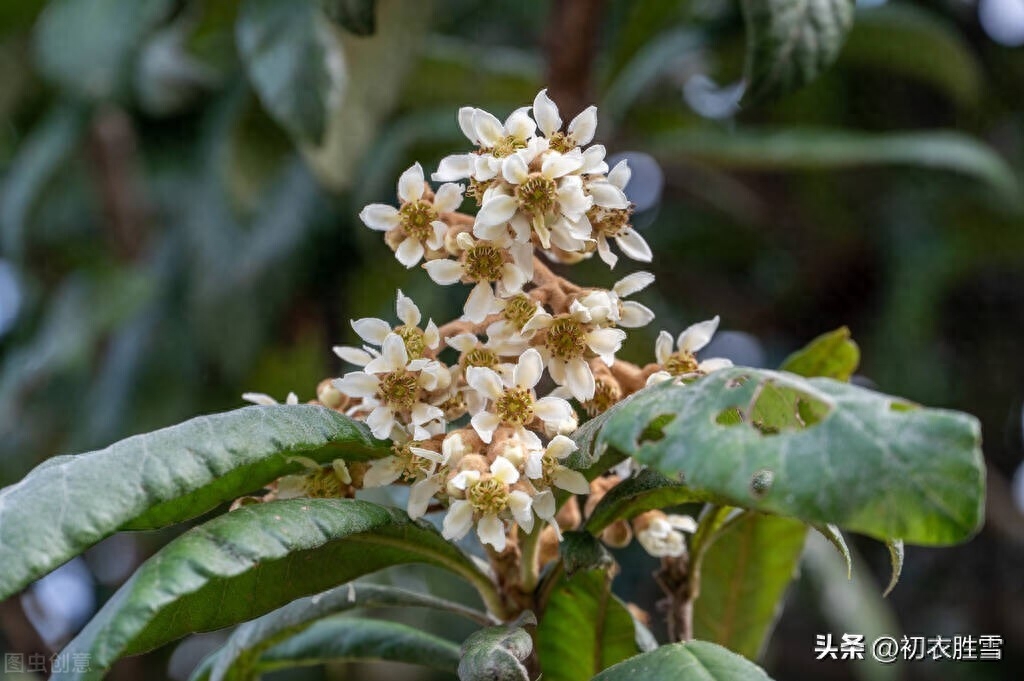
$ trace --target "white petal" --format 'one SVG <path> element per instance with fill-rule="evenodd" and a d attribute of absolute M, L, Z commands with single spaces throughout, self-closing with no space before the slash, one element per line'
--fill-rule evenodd
<path fill-rule="evenodd" d="M 388 439 L 395 424 L 393 410 L 385 406 L 379 405 L 370 413 L 365 422 L 374 436 L 379 439 Z"/>
<path fill-rule="evenodd" d="M 649 387 L 653 385 L 672 379 L 672 375 L 665 371 L 657 371 L 648 377 L 645 383 L 645 387 Z"/>
<path fill-rule="evenodd" d="M 574 494 L 583 495 L 588 494 L 590 490 L 589 484 L 584 475 L 578 471 L 573 470 L 565 467 L 558 467 L 555 471 L 552 477 L 553 484 L 558 487 Z"/>
<path fill-rule="evenodd" d="M 573 412 L 569 403 L 564 399 L 558 397 L 554 397 L 549 395 L 536 401 L 534 408 L 536 415 L 543 421 L 555 424 L 568 420 L 572 418 Z"/>
<path fill-rule="evenodd" d="M 363 487 L 379 487 L 387 485 L 397 480 L 401 473 L 402 467 L 396 457 L 391 456 L 372 461 L 364 476 Z"/>
<path fill-rule="evenodd" d="M 438 259 L 426 262 L 423 266 L 432 280 L 441 285 L 448 285 L 453 284 L 459 281 L 463 274 L 463 265 L 457 261 L 446 259 Z"/>
<path fill-rule="evenodd" d="M 264 393 L 248 392 L 242 394 L 242 399 L 251 403 L 262 406 L 272 406 L 278 404 L 277 400 Z"/>
<path fill-rule="evenodd" d="M 544 451 L 534 451 L 529 454 L 526 460 L 524 468 L 525 475 L 531 479 L 540 479 L 543 475 L 543 461 Z"/>
<path fill-rule="evenodd" d="M 525 334 L 545 328 L 549 327 L 553 323 L 554 319 L 549 313 L 542 311 L 538 311 L 524 326 L 521 332 Z"/>
<path fill-rule="evenodd" d="M 569 437 L 562 435 L 558 435 L 552 439 L 548 446 L 546 451 L 548 455 L 552 456 L 558 460 L 563 460 L 578 449 L 578 445 Z"/>
<path fill-rule="evenodd" d="M 504 137 L 504 128 L 500 121 L 493 115 L 481 109 L 475 109 L 473 116 L 473 127 L 481 145 L 486 148 L 495 147 Z"/>
<path fill-rule="evenodd" d="M 414 425 L 422 425 L 432 421 L 443 419 L 444 415 L 443 411 L 438 407 L 420 402 L 415 404 L 411 411 L 411 420 Z"/>
<path fill-rule="evenodd" d="M 421 315 L 420 311 L 411 298 L 404 295 L 401 290 L 397 290 L 396 309 L 398 318 L 407 326 L 414 327 L 418 326 L 421 320 Z"/>
<path fill-rule="evenodd" d="M 542 133 L 547 137 L 560 130 L 562 123 L 557 106 L 547 94 L 547 89 L 542 89 L 535 98 L 533 104 L 533 114 Z"/>
<path fill-rule="evenodd" d="M 478 236 L 477 229 L 491 227 L 508 222 L 517 211 L 517 200 L 512 196 L 501 194 L 494 194 L 483 204 L 475 219 L 474 226 L 474 234 Z"/>
<path fill-rule="evenodd" d="M 629 207 L 629 202 L 622 190 L 607 181 L 590 182 L 587 186 L 587 190 L 596 205 L 611 209 L 625 209 Z"/>
<path fill-rule="evenodd" d="M 365 341 L 374 345 L 381 345 L 388 334 L 392 332 L 392 326 L 383 320 L 376 318 L 364 318 L 356 320 L 352 320 L 351 325 L 357 334 Z"/>
<path fill-rule="evenodd" d="M 364 207 L 359 216 L 366 226 L 377 231 L 388 231 L 398 226 L 400 219 L 400 215 L 397 209 L 390 205 L 375 203 Z"/>
<path fill-rule="evenodd" d="M 597 144 L 589 146 L 583 153 L 583 161 L 581 166 L 578 171 L 583 174 L 605 174 L 608 170 L 608 166 L 605 160 L 606 150 L 604 145 Z"/>
<path fill-rule="evenodd" d="M 621 297 L 627 297 L 642 290 L 652 284 L 655 280 L 654 274 L 642 271 L 638 271 L 627 276 L 620 280 L 614 285 L 612 290 Z"/>
<path fill-rule="evenodd" d="M 398 197 L 404 202 L 410 202 L 419 200 L 422 196 L 424 191 L 424 176 L 422 168 L 418 162 L 416 163 L 400 175 L 397 186 Z"/>
<path fill-rule="evenodd" d="M 641 262 L 650 262 L 653 257 L 650 247 L 640 234 L 635 229 L 628 229 L 615 238 L 616 242 L 621 250 L 629 257 L 634 260 Z"/>
<path fill-rule="evenodd" d="M 462 205 L 464 188 L 462 184 L 446 183 L 440 186 L 435 194 L 433 205 L 436 211 L 440 213 L 446 213 L 455 211 Z"/>
<path fill-rule="evenodd" d="M 655 356 L 658 364 L 664 365 L 673 351 L 673 340 L 671 336 L 667 331 L 660 331 L 655 344 Z"/>
<path fill-rule="evenodd" d="M 451 182 L 461 180 L 472 176 L 475 169 L 475 154 L 453 154 L 442 159 L 439 164 L 437 171 L 433 173 L 431 177 L 434 181 L 441 182 Z"/>
<path fill-rule="evenodd" d="M 655 316 L 654 312 L 645 306 L 634 301 L 626 301 L 621 304 L 620 316 L 618 324 L 625 328 L 639 328 L 645 326 L 654 320 Z"/>
<path fill-rule="evenodd" d="M 556 193 L 560 211 L 566 218 L 573 222 L 580 220 L 593 203 L 593 198 L 584 194 L 581 187 L 573 183 L 569 183 L 563 182 Z"/>
<path fill-rule="evenodd" d="M 510 184 L 524 184 L 529 177 L 529 169 L 526 163 L 520 156 L 514 154 L 504 159 L 502 166 L 502 175 Z"/>
<path fill-rule="evenodd" d="M 694 533 L 697 529 L 697 524 L 693 517 L 685 515 L 668 514 L 666 520 L 671 527 L 681 532 Z"/>
<path fill-rule="evenodd" d="M 506 120 L 504 126 L 504 130 L 506 134 L 511 136 L 518 140 L 526 140 L 535 136 L 536 125 L 532 118 L 528 115 L 529 107 L 523 107 L 514 111 Z"/>
<path fill-rule="evenodd" d="M 534 387 L 539 381 L 543 372 L 543 361 L 538 351 L 534 348 L 530 348 L 521 355 L 518 361 L 513 374 L 513 381 L 516 386 L 529 389 Z"/>
<path fill-rule="evenodd" d="M 475 109 L 472 107 L 460 107 L 457 117 L 459 126 L 464 135 L 474 144 L 478 144 L 479 142 L 474 129 L 474 117 Z"/>
<path fill-rule="evenodd" d="M 462 353 L 468 352 L 476 348 L 479 343 L 479 339 L 475 334 L 469 333 L 463 333 L 446 339 L 446 344 L 451 347 Z"/>
<path fill-rule="evenodd" d="M 428 322 L 424 330 L 424 342 L 428 348 L 435 350 L 438 348 L 440 341 L 440 335 L 438 327 L 431 319 Z"/>
<path fill-rule="evenodd" d="M 500 281 L 503 291 L 507 294 L 518 292 L 531 278 L 523 269 L 512 263 L 505 263 L 502 267 L 502 277 Z"/>
<path fill-rule="evenodd" d="M 431 499 L 440 489 L 440 485 L 433 477 L 419 481 L 411 486 L 407 509 L 408 516 L 414 520 L 420 518 L 426 513 Z"/>
<path fill-rule="evenodd" d="M 333 382 L 334 387 L 346 395 L 353 397 L 371 397 L 375 395 L 379 386 L 379 380 L 376 376 L 363 372 L 351 372 Z"/>
<path fill-rule="evenodd" d="M 733 366 L 733 362 L 726 358 L 710 358 L 699 363 L 698 368 L 701 371 L 705 373 L 710 373 L 719 370 L 731 367 Z"/>
<path fill-rule="evenodd" d="M 347 346 L 334 346 L 332 349 L 335 354 L 344 361 L 364 368 L 373 358 L 367 351 L 356 348 Z"/>
<path fill-rule="evenodd" d="M 396 250 L 395 255 L 397 260 L 408 268 L 415 266 L 422 258 L 425 252 L 423 245 L 420 241 L 412 237 L 406 237 Z"/>
<path fill-rule="evenodd" d="M 490 471 L 493 477 L 506 484 L 511 485 L 518 481 L 520 476 L 518 469 L 507 459 L 502 456 L 497 456 L 490 467 Z"/>
<path fill-rule="evenodd" d="M 607 175 L 607 181 L 620 189 L 624 190 L 631 178 L 631 170 L 628 165 L 628 161 L 624 159 L 617 163 Z"/>
<path fill-rule="evenodd" d="M 604 362 L 610 366 L 614 361 L 614 356 L 621 348 L 622 344 L 626 337 L 626 333 L 620 329 L 608 328 L 600 328 L 586 334 L 586 340 L 587 344 Z"/>
<path fill-rule="evenodd" d="M 679 337 L 677 343 L 679 349 L 688 351 L 692 353 L 698 351 L 706 346 L 711 340 L 719 325 L 720 317 L 716 315 L 714 318 L 701 322 L 692 325 L 682 332 Z"/>
<path fill-rule="evenodd" d="M 491 544 L 496 551 L 500 552 L 504 550 L 506 545 L 506 538 L 504 524 L 494 515 L 487 515 L 480 519 L 477 528 L 477 534 L 482 544 Z"/>
<path fill-rule="evenodd" d="M 592 399 L 595 392 L 595 380 L 592 372 L 588 364 L 582 359 L 577 358 L 568 362 L 566 366 L 566 386 L 571 390 L 574 397 L 582 402 L 584 402 Z"/>
<path fill-rule="evenodd" d="M 471 420 L 471 424 L 485 444 L 490 444 L 494 432 L 500 424 L 500 420 L 495 414 L 485 411 L 481 411 L 474 415 Z"/>
<path fill-rule="evenodd" d="M 482 182 L 496 177 L 500 171 L 501 167 L 501 160 L 489 155 L 472 155 L 473 161 L 473 167 L 472 176 L 477 180 Z M 486 201 L 486 191 L 484 198 Z"/>
<path fill-rule="evenodd" d="M 504 391 L 501 380 L 498 374 L 490 368 L 484 367 L 475 367 L 471 366 L 466 371 L 466 378 L 467 382 L 472 388 L 493 401 L 503 397 Z"/>
<path fill-rule="evenodd" d="M 536 495 L 533 499 L 532 508 L 539 518 L 546 520 L 553 520 L 556 509 L 556 503 L 553 493 L 549 490 L 544 490 Z"/>
<path fill-rule="evenodd" d="M 567 130 L 572 141 L 579 146 L 584 146 L 590 143 L 595 135 L 597 124 L 597 107 L 592 105 L 588 107 L 574 118 L 570 123 Z"/>
<path fill-rule="evenodd" d="M 599 234 L 596 239 L 597 243 L 597 248 L 598 254 L 602 261 L 606 263 L 610 268 L 614 268 L 619 258 L 611 251 L 605 235 L 603 234 Z"/>
<path fill-rule="evenodd" d="M 464 305 L 464 312 L 465 318 L 474 323 L 482 323 L 487 316 L 500 310 L 500 304 L 494 295 L 493 289 L 490 283 L 484 282 L 479 282 L 471 291 Z"/>
<path fill-rule="evenodd" d="M 442 534 L 445 539 L 450 540 L 456 540 L 460 539 L 466 535 L 472 525 L 473 513 L 471 503 L 465 500 L 455 500 L 451 504 L 443 522 Z"/>
<path fill-rule="evenodd" d="M 534 525 L 534 516 L 531 509 L 532 503 L 532 498 L 527 493 L 520 490 L 514 490 L 509 495 L 509 508 L 514 518 L 523 530 L 527 532 L 532 532 Z"/>
<path fill-rule="evenodd" d="M 579 169 L 583 165 L 583 160 L 581 154 L 560 154 L 557 152 L 550 152 L 548 156 L 544 158 L 541 168 L 541 175 L 549 179 L 555 179 L 560 178 Z"/>
<path fill-rule="evenodd" d="M 394 333 L 390 333 L 385 339 L 382 345 L 382 354 L 383 364 L 391 371 L 405 368 L 409 361 L 408 355 L 404 341 L 400 336 Z"/>

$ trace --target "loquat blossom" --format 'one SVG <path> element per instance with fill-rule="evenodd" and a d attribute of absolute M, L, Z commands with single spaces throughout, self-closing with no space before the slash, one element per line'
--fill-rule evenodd
<path fill-rule="evenodd" d="M 535 139 L 536 125 L 528 114 L 529 108 L 524 106 L 512 112 L 504 123 L 488 112 L 478 108 L 462 107 L 457 114 L 460 129 L 470 142 L 478 146 L 477 153 L 454 154 L 442 159 L 436 172 L 432 176 L 432 180 L 445 182 L 469 178 L 477 182 L 485 182 L 497 176 L 500 172 L 502 159 L 525 149 L 537 149 L 539 144 L 546 148 L 546 141 Z"/>
<path fill-rule="evenodd" d="M 458 540 L 465 536 L 476 522 L 480 543 L 492 545 L 496 551 L 504 551 L 506 544 L 505 518 L 510 517 L 526 532 L 532 531 L 534 523 L 532 507 L 533 499 L 527 492 L 509 487 L 519 480 L 520 474 L 516 466 L 504 457 L 498 456 L 490 466 L 489 473 L 481 473 L 475 470 L 466 470 L 457 474 L 448 484 L 449 493 L 463 497 L 452 500 L 442 525 L 442 535 L 448 540 Z"/>
<path fill-rule="evenodd" d="M 587 224 L 574 227 L 576 232 L 588 232 L 595 243 L 599 257 L 610 267 L 617 265 L 618 257 L 610 250 L 609 239 L 613 239 L 621 251 L 631 259 L 641 262 L 650 262 L 654 257 L 646 240 L 630 225 L 631 209 L 624 193 L 624 188 L 628 184 L 631 174 L 626 160 L 622 160 L 602 179 L 589 182 L 586 186 L 588 192 L 594 200 L 593 205 L 581 221 Z"/>
<path fill-rule="evenodd" d="M 582 147 L 590 143 L 594 137 L 597 127 L 597 106 L 589 106 L 576 116 L 569 124 L 565 133 L 561 132 L 562 120 L 557 105 L 547 94 L 547 89 L 542 89 L 535 98 L 533 104 L 533 114 L 539 128 L 551 149 L 562 152 L 570 151 L 575 148 Z"/>
<path fill-rule="evenodd" d="M 367 205 L 360 213 L 360 218 L 369 228 L 387 233 L 388 244 L 394 244 L 396 259 L 408 268 L 417 264 L 428 251 L 440 251 L 443 247 L 447 226 L 440 218 L 441 214 L 455 211 L 462 204 L 464 187 L 456 184 L 447 183 L 440 186 L 432 199 L 425 198 L 425 182 L 422 167 L 416 163 L 400 176 L 397 186 L 397 194 L 401 203 L 397 209 L 392 206 L 378 203 Z"/>
<path fill-rule="evenodd" d="M 732 366 L 732 362 L 724 358 L 713 358 L 701 361 L 696 360 L 695 354 L 706 346 L 711 340 L 720 322 L 719 315 L 709 320 L 693 324 L 681 333 L 675 343 L 676 352 L 673 352 L 673 339 L 667 331 L 661 331 L 656 341 L 655 352 L 657 361 L 664 369 L 651 375 L 647 381 L 648 386 L 676 376 L 699 373 L 704 374 Z"/>
<path fill-rule="evenodd" d="M 633 521 L 636 529 L 636 538 L 647 553 L 655 557 L 680 557 L 688 553 L 684 533 L 694 533 L 698 526 L 692 517 L 681 515 L 667 515 L 659 511 L 647 512 Z"/>
<path fill-rule="evenodd" d="M 614 284 L 611 290 L 595 289 L 578 300 L 590 313 L 591 321 L 598 324 L 612 324 L 627 328 L 639 328 L 653 321 L 655 315 L 649 308 L 635 301 L 626 301 L 622 299 L 642 290 L 654 282 L 654 275 L 642 271 L 628 275 Z"/>
<path fill-rule="evenodd" d="M 403 323 L 395 328 L 380 318 L 364 318 L 351 321 L 351 326 L 364 342 L 379 348 L 390 333 L 397 333 L 405 343 L 407 353 L 411 359 L 420 359 L 427 350 L 436 351 L 441 343 L 437 326 L 430 319 L 424 329 L 419 328 L 422 317 L 419 309 L 411 299 L 398 290 L 396 302 L 396 314 Z M 347 346 L 335 346 L 332 351 L 342 359 L 358 366 L 364 366 L 380 353 L 370 348 L 359 349 Z"/>
<path fill-rule="evenodd" d="M 557 487 L 575 494 L 588 494 L 590 490 L 590 485 L 583 474 L 560 463 L 579 448 L 576 443 L 566 435 L 558 435 L 553 438 L 546 448 L 537 448 L 529 453 L 525 465 L 526 476 L 532 480 L 536 481 L 546 488 Z"/>

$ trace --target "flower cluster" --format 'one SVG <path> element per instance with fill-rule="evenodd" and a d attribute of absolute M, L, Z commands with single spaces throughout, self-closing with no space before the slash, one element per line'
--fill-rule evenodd
<path fill-rule="evenodd" d="M 370 317 L 351 322 L 361 346 L 335 346 L 335 354 L 354 369 L 317 389 L 318 402 L 365 422 L 374 436 L 392 442 L 392 455 L 368 463 L 317 471 L 310 460 L 305 473 L 282 480 L 279 494 L 342 492 L 397 483 L 410 485 L 408 512 L 413 519 L 444 508 L 443 536 L 457 541 L 475 527 L 480 541 L 499 553 L 524 533 L 561 538 L 556 498 L 593 494 L 591 481 L 569 465 L 577 446 L 570 437 L 584 415 L 595 416 L 646 385 L 663 380 L 686 380 L 728 365 L 727 359 L 697 360 L 695 354 L 711 341 L 719 318 L 693 325 L 675 340 L 662 330 L 655 347 L 656 362 L 640 368 L 616 358 L 630 330 L 649 325 L 656 315 L 632 297 L 654 283 L 651 273 L 633 272 L 608 289 L 579 286 L 556 274 L 549 264 L 573 264 L 595 254 L 610 267 L 618 262 L 610 244 L 635 261 L 651 261 L 651 249 L 630 224 L 631 206 L 625 192 L 631 175 L 625 160 L 609 169 L 604 146 L 592 143 L 597 127 L 596 107 L 587 108 L 563 128 L 559 109 L 542 89 L 531 106 L 517 109 L 503 122 L 484 110 L 464 106 L 458 113 L 458 124 L 475 149 L 445 157 L 430 178 L 441 185 L 432 188 L 418 162 L 401 174 L 397 184 L 398 206 L 371 203 L 359 213 L 366 226 L 381 232 L 398 261 L 407 267 L 421 266 L 436 284 L 469 286 L 461 318 L 439 326 L 424 318 L 418 306 L 399 290 L 396 301 L 396 322 Z M 637 539 L 654 556 L 682 555 L 687 522 L 662 514 L 634 527 Z M 474 216 L 459 211 L 467 194 L 479 206 Z M 270 397 L 248 393 L 245 398 L 264 405 L 274 402 Z M 629 542 L 635 533 L 626 526 L 617 535 Z M 593 482 L 605 490 L 615 476 Z"/>

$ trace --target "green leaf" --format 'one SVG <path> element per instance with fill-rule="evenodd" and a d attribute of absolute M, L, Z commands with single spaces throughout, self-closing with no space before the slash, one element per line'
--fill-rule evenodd
<path fill-rule="evenodd" d="M 687 486 L 673 481 L 652 469 L 644 469 L 636 475 L 621 482 L 607 493 L 596 506 L 586 522 L 585 529 L 596 535 L 618 519 L 628 520 L 646 511 L 689 503 L 712 501 L 714 496 L 702 491 L 692 489 Z"/>
<path fill-rule="evenodd" d="M 847 571 L 846 576 L 848 580 L 852 578 L 852 572 L 853 568 L 851 551 L 838 527 L 829 523 L 824 525 L 814 525 L 815 529 L 832 544 L 839 554 L 845 560 Z"/>
<path fill-rule="evenodd" d="M 458 665 L 458 676 L 461 681 L 530 681 L 529 673 L 523 663 L 533 651 L 533 642 L 530 634 L 523 629 L 524 626 L 536 626 L 537 622 L 534 614 L 526 610 L 516 621 L 504 626 L 491 627 L 480 630 L 468 637 L 461 647 L 461 659 Z"/>
<path fill-rule="evenodd" d="M 745 513 L 733 522 L 728 523 L 703 555 L 700 571 L 700 592 L 694 606 L 694 633 L 696 638 L 711 641 L 753 660 L 760 656 L 781 611 L 785 591 L 796 573 L 807 530 L 803 522 L 789 518 L 752 513 Z"/>
<path fill-rule="evenodd" d="M 825 377 L 847 382 L 856 370 L 860 359 L 860 352 L 856 343 L 851 339 L 849 329 L 844 326 L 834 331 L 826 333 L 812 340 L 806 347 L 791 354 L 781 365 L 781 370 L 807 377 Z"/>
<path fill-rule="evenodd" d="M 747 56 L 745 68 L 746 91 L 745 102 L 753 102 L 797 89 L 813 81 L 835 61 L 853 24 L 855 0 L 742 0 L 747 33 Z"/>
<path fill-rule="evenodd" d="M 345 58 L 340 46 L 323 24 L 323 18 L 315 0 L 247 0 L 242 6 L 236 28 L 236 41 L 248 75 L 264 107 L 296 140 L 316 145 L 322 144 L 330 112 L 340 105 L 341 94 L 345 87 Z"/>
<path fill-rule="evenodd" d="M 71 95 L 88 100 L 104 100 L 126 94 L 129 88 L 136 54 L 145 37 L 171 14 L 176 3 L 172 0 L 52 0 L 41 15 L 36 28 L 35 50 L 39 67 L 43 75 Z"/>
<path fill-rule="evenodd" d="M 907 4 L 890 4 L 858 12 L 855 25 L 849 36 L 839 61 L 841 67 L 870 67 L 888 78 L 905 76 L 932 85 L 962 105 L 973 105 L 979 101 L 984 80 L 984 69 L 970 43 L 954 24 L 940 17 L 939 13 Z"/>
<path fill-rule="evenodd" d="M 662 679 L 676 681 L 771 681 L 764 671 L 744 658 L 718 645 L 703 641 L 690 641 L 662 646 L 656 650 L 638 655 L 611 667 L 594 677 L 593 681 L 634 681 L 638 679 Z"/>
<path fill-rule="evenodd" d="M 400 607 L 424 607 L 442 610 L 460 615 L 485 626 L 492 623 L 487 615 L 458 604 L 431 596 L 419 594 L 394 587 L 371 584 L 346 584 L 326 592 L 294 601 L 283 607 L 238 627 L 208 663 L 206 678 L 216 681 L 223 679 L 250 679 L 264 652 L 277 644 L 306 630 L 326 617 L 357 608 Z M 458 659 L 456 646 L 453 670 Z"/>
<path fill-rule="evenodd" d="M 637 653 L 636 630 L 633 619 L 625 605 L 611 593 L 609 574 L 601 569 L 577 573 L 574 577 L 563 577 L 553 591 L 540 621 L 537 634 L 539 659 L 543 678 L 549 681 L 572 681 L 590 676 Z"/>
<path fill-rule="evenodd" d="M 365 426 L 324 407 L 297 405 L 291 406 L 249 407 L 226 413 L 196 418 L 179 425 L 123 440 L 104 449 L 79 455 L 55 457 L 42 463 L 21 481 L 0 491 L 0 562 L 5 566 L 0 577 L 0 599 L 5 598 L 117 530 L 154 528 L 192 518 L 303 466 L 288 459 L 299 454 L 323 462 L 338 458 L 364 458 L 384 455 L 389 451 L 370 437 Z"/>
<path fill-rule="evenodd" d="M 307 630 L 267 651 L 260 660 L 259 671 L 353 660 L 382 660 L 421 665 L 451 673 L 455 672 L 459 663 L 459 646 L 439 637 L 403 624 L 387 621 L 346 617 L 334 617 L 316 623 Z"/>
<path fill-rule="evenodd" d="M 64 651 L 69 656 L 84 654 L 92 660 L 89 672 L 69 674 L 65 678 L 97 679 L 120 657 L 149 650 L 191 633 L 216 629 L 259 616 L 300 596 L 315 593 L 391 565 L 418 562 L 449 569 L 482 589 L 492 588 L 489 580 L 452 544 L 444 540 L 430 524 L 410 520 L 402 511 L 352 499 L 293 499 L 243 507 L 190 530 L 166 546 L 136 571 Z"/>
<path fill-rule="evenodd" d="M 327 17 L 355 35 L 364 36 L 372 35 L 375 31 L 375 10 L 376 0 L 320 0 L 322 8 Z"/>
<path fill-rule="evenodd" d="M 680 157 L 738 170 L 833 170 L 871 165 L 907 165 L 957 173 L 985 183 L 998 193 L 1002 199 L 1013 204 L 1020 201 L 1020 187 L 1013 169 L 988 146 L 971 137 L 955 131 L 940 130 L 878 133 L 824 128 L 762 128 L 727 131 L 700 128 L 677 131 L 656 136 L 649 140 L 650 148 L 658 150 L 655 154 L 664 160 Z"/>
<path fill-rule="evenodd" d="M 970 538 L 982 522 L 984 481 L 978 420 L 966 414 L 924 408 L 865 389 L 824 378 L 804 379 L 791 374 L 737 367 L 718 371 L 687 385 L 661 384 L 636 393 L 632 399 L 613 408 L 591 447 L 609 446 L 667 475 L 682 477 L 691 488 L 717 495 L 731 505 L 799 518 L 811 523 L 830 523 L 884 540 L 897 536 L 917 545 L 944 545 Z"/>
<path fill-rule="evenodd" d="M 565 573 L 568 577 L 572 577 L 580 570 L 588 571 L 593 570 L 609 570 L 614 564 L 614 560 L 604 545 L 589 532 L 575 531 L 566 531 L 563 536 L 563 540 L 559 544 L 559 551 L 563 564 Z"/>
<path fill-rule="evenodd" d="M 894 589 L 898 582 L 901 575 L 904 559 L 904 542 L 900 539 L 895 539 L 885 542 L 890 554 L 891 572 L 890 580 L 883 594 L 883 597 L 887 596 Z"/>

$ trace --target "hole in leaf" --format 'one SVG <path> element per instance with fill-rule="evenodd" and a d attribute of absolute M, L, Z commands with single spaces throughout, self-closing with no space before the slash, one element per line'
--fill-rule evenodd
<path fill-rule="evenodd" d="M 740 387 L 748 381 L 750 377 L 746 375 L 742 375 L 734 378 L 726 382 L 725 387 L 732 389 Z"/>
<path fill-rule="evenodd" d="M 739 407 L 734 406 L 723 410 L 715 417 L 715 422 L 720 425 L 729 426 L 737 425 L 743 423 L 743 416 Z"/>
<path fill-rule="evenodd" d="M 758 389 L 755 397 L 746 415 L 751 425 L 763 435 L 775 435 L 788 430 L 799 430 L 814 426 L 827 417 L 832 407 L 828 403 L 801 391 L 787 386 L 780 386 L 772 381 L 765 381 Z"/>
<path fill-rule="evenodd" d="M 675 414 L 662 414 L 649 421 L 647 425 L 638 438 L 637 445 L 640 446 L 649 442 L 656 442 L 661 440 L 665 437 L 664 428 L 674 420 L 676 416 Z"/>
<path fill-rule="evenodd" d="M 893 401 L 889 403 L 889 408 L 891 411 L 904 412 L 915 410 L 919 408 L 919 405 L 910 402 L 898 401 Z"/>
<path fill-rule="evenodd" d="M 767 469 L 760 469 L 753 474 L 750 485 L 751 494 L 755 497 L 759 498 L 764 496 L 770 490 L 773 483 L 774 475 L 772 471 Z"/>

